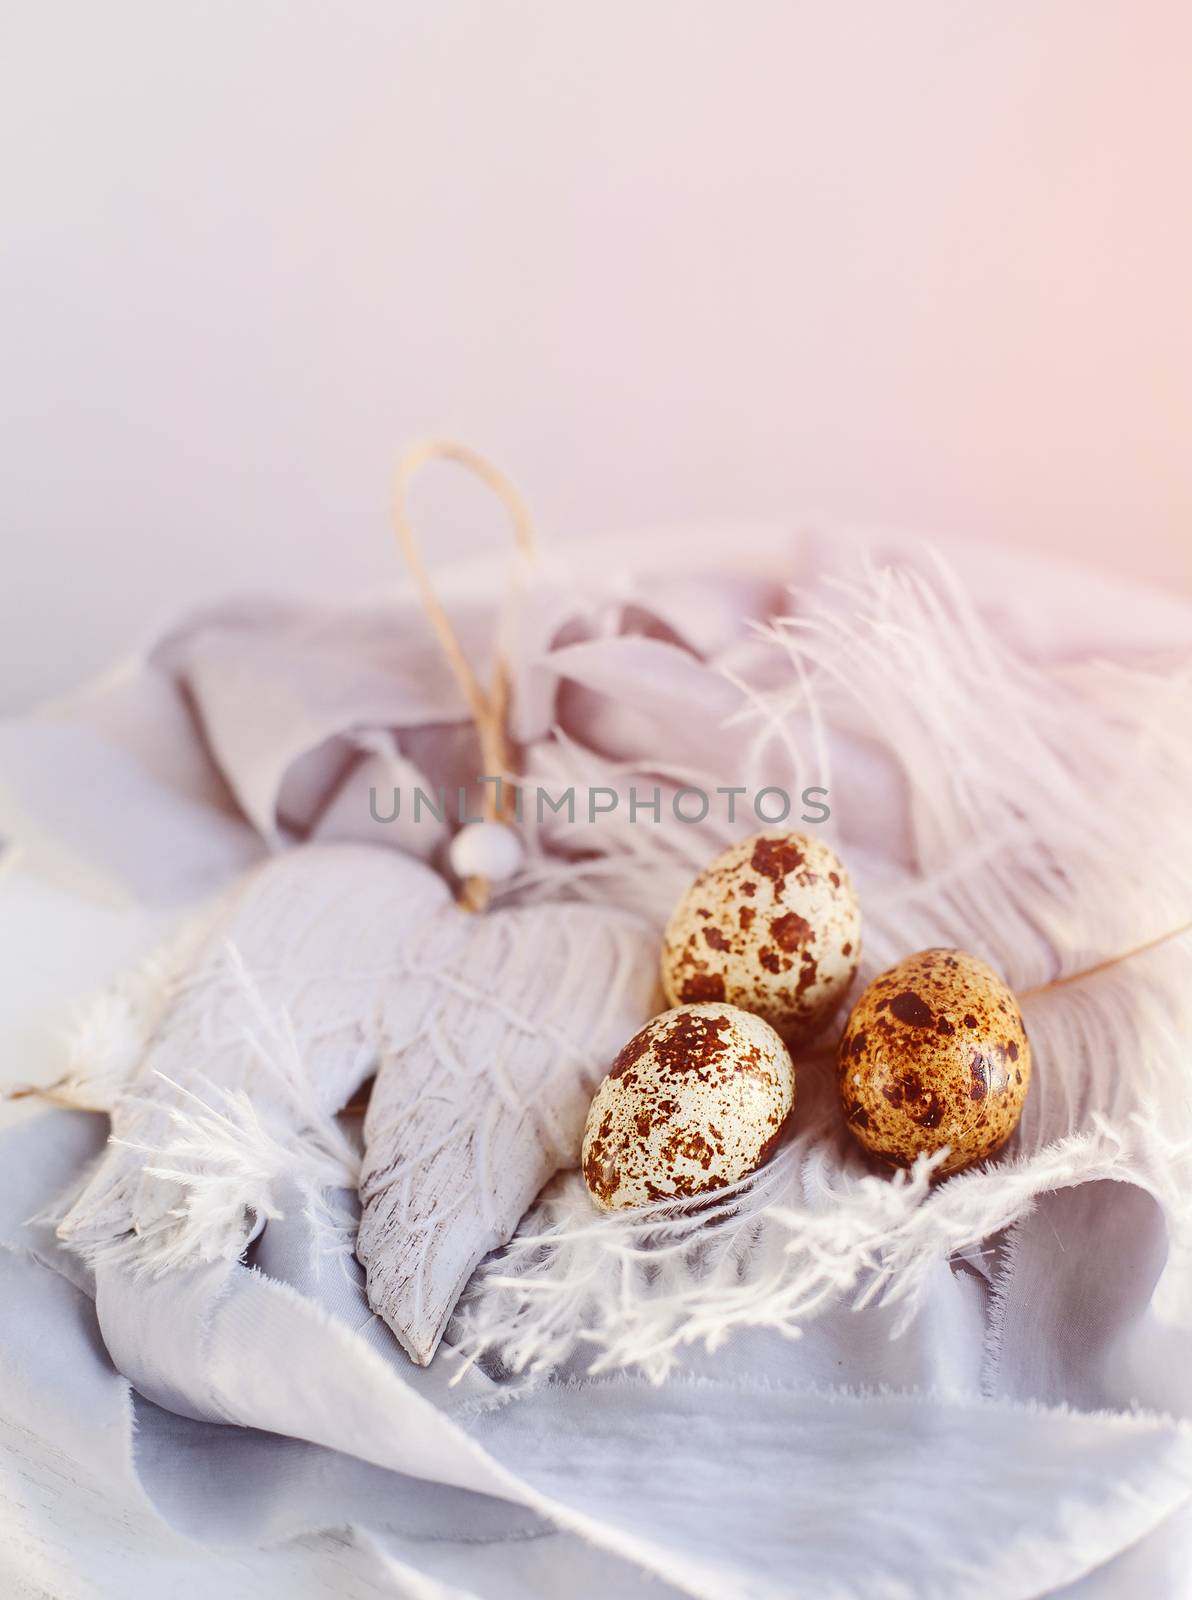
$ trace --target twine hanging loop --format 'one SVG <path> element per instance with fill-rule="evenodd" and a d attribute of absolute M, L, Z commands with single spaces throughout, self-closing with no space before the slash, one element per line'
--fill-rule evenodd
<path fill-rule="evenodd" d="M 394 479 L 393 517 L 396 535 L 432 628 L 464 696 L 476 729 L 483 773 L 504 780 L 484 785 L 482 808 L 485 821 L 506 823 L 514 813 L 514 799 L 510 783 L 511 767 L 507 727 L 511 674 L 509 662 L 498 647 L 491 684 L 487 688 L 480 682 L 446 610 L 434 590 L 409 513 L 408 498 L 411 481 L 424 466 L 438 460 L 450 461 L 470 471 L 494 493 L 508 512 L 517 549 L 527 559 L 536 554 L 535 536 L 528 508 L 515 486 L 496 466 L 473 449 L 452 440 L 428 440 L 411 446 L 399 460 Z M 485 878 L 469 878 L 464 882 L 459 903 L 469 909 L 480 910 L 487 904 L 491 887 Z"/>

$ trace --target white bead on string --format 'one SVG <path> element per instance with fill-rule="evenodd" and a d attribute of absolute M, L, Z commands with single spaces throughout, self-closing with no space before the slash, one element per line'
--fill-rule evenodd
<path fill-rule="evenodd" d="M 521 838 L 514 830 L 502 822 L 482 821 L 465 824 L 451 841 L 448 853 L 452 870 L 462 880 L 480 878 L 494 883 L 505 882 L 514 876 L 523 864 L 525 853 Z"/>

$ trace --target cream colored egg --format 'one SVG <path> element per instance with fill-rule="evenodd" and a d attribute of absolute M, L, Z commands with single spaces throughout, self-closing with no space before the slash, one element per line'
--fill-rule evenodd
<path fill-rule="evenodd" d="M 589 1191 L 598 1208 L 610 1210 L 701 1194 L 729 1185 L 762 1164 L 775 1145 L 795 1099 L 794 1070 L 789 1053 L 778 1034 L 759 1017 L 724 1004 L 686 1005 L 660 1014 L 635 1035 L 621 1051 L 592 1101 L 584 1134 L 581 1168 Z"/>
<path fill-rule="evenodd" d="M 1029 1086 L 1032 1058 L 1023 1020 L 1011 990 L 985 962 L 960 950 L 941 948 L 917 952 L 881 974 L 866 987 L 851 1010 L 838 1052 L 839 1087 L 846 1123 L 862 1145 L 891 1166 L 908 1167 L 918 1155 L 950 1148 L 938 1171 L 944 1175 L 985 1159 L 1004 1143 L 1016 1127 Z"/>
<path fill-rule="evenodd" d="M 824 1025 L 846 993 L 855 974 L 861 949 L 860 910 L 855 892 L 841 861 L 827 845 L 807 835 L 765 832 L 732 846 L 701 872 L 679 902 L 665 931 L 661 966 L 663 988 L 669 1004 L 720 1000 L 763 1016 L 791 1046 L 809 1039 Z"/>

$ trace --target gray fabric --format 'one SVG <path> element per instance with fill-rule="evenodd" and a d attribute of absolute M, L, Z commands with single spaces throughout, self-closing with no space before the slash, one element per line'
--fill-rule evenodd
<path fill-rule="evenodd" d="M 135 1593 L 129 1548 L 88 1526 L 97 1514 L 203 1543 L 211 1561 L 232 1550 L 279 1546 L 270 1564 L 254 1558 L 260 1578 L 289 1585 L 294 1539 L 351 1528 L 370 1532 L 353 1550 L 382 1550 L 404 1564 L 482 1595 L 561 1592 L 585 1574 L 619 1594 L 1038 1594 L 1134 1544 L 1149 1563 L 1152 1532 L 1183 1510 L 1192 1492 L 1192 1438 L 1185 1424 L 1130 1413 L 1111 1379 L 1087 1400 L 1122 1405 L 1121 1415 L 983 1402 L 979 1393 L 982 1308 L 969 1276 L 944 1272 L 930 1311 L 896 1347 L 885 1341 L 880 1317 L 849 1313 L 849 1382 L 857 1384 L 857 1352 L 877 1375 L 883 1343 L 898 1357 L 889 1375 L 904 1384 L 932 1374 L 937 1388 L 870 1392 L 831 1383 L 843 1325 L 831 1318 L 795 1347 L 758 1336 L 706 1363 L 710 1372 L 654 1388 L 631 1379 L 566 1382 L 511 1397 L 476 1371 L 451 1390 L 440 1371 L 417 1372 L 369 1320 L 355 1273 L 334 1270 L 318 1311 L 284 1287 L 307 1272 L 306 1241 L 291 1224 L 271 1225 L 270 1277 L 242 1269 L 219 1305 L 219 1328 L 195 1329 L 188 1296 L 169 1284 L 130 1334 L 122 1365 L 141 1366 L 141 1387 L 161 1389 L 163 1364 L 189 1404 L 228 1421 L 186 1419 L 132 1391 L 101 1345 L 89 1296 L 64 1278 L 45 1227 L 21 1221 L 29 1200 L 47 1200 L 104 1138 L 101 1117 L 54 1111 L 9 1132 L 0 1146 L 4 1250 L 1 1259 L 7 1493 L 26 1500 L 21 1527 L 5 1558 L 62 1560 L 64 1545 L 91 1567 L 92 1593 Z M 354 1554 L 351 1593 L 384 1592 L 394 1578 Z M 424 1593 L 407 1571 L 390 1592 Z M 52 1502 L 32 1498 L 49 1479 L 57 1486 Z M 674 1585 L 644 1580 L 646 1571 L 670 1574 Z M 321 1545 L 307 1578 L 328 1558 Z M 276 1436 L 281 1422 L 304 1438 Z"/>
<path fill-rule="evenodd" d="M 271 1222 L 244 1261 L 135 1284 L 115 1265 L 90 1275 L 37 1217 L 80 1180 L 108 1133 L 104 1116 L 56 1110 L 14 1122 L 0 1139 L 0 1589 L 75 1597 L 206 1596 L 527 1596 L 882 1597 L 1183 1595 L 1192 1551 L 1188 1272 L 1155 1204 L 1139 1187 L 1101 1182 L 1057 1194 L 971 1259 L 940 1263 L 912 1326 L 894 1339 L 890 1311 L 833 1304 L 792 1343 L 758 1328 L 686 1358 L 683 1372 L 657 1388 L 631 1375 L 587 1377 L 582 1361 L 532 1382 L 460 1364 L 448 1341 L 428 1370 L 414 1368 L 368 1308 L 354 1261 L 313 1257 L 301 1216 Z M 0 812 L 26 863 L 0 883 L 0 938 L 17 975 L 87 912 L 83 899 L 103 892 L 157 927 L 266 849 L 317 829 L 344 792 L 343 753 L 377 759 L 379 727 L 407 695 L 413 720 L 398 759 L 445 772 L 459 753 L 426 733 L 460 714 L 449 682 L 411 678 L 400 662 L 412 611 L 342 617 L 328 611 L 241 607 L 172 631 L 149 661 L 74 706 L 0 734 Z M 765 611 L 775 592 L 754 580 L 702 610 L 682 591 L 657 602 L 655 631 L 687 623 L 701 646 L 724 625 L 721 612 Z M 565 662 L 538 661 L 523 692 L 525 715 L 544 727 Z M 1 1036 L 3 1082 L 30 1077 L 27 1016 Z M 562 625 L 599 636 L 595 614 L 570 600 L 545 610 L 544 640 Z M 1046 641 L 1075 651 L 1094 630 L 1087 609 Z M 1192 624 L 1159 610 L 1151 645 L 1192 639 Z M 79 989 L 100 974 L 93 950 L 74 964 Z M 1018 579 L 1001 590 L 984 574 L 989 606 L 1010 605 Z M 874 828 L 895 849 L 899 820 L 886 814 Z M 848 556 L 819 549 L 810 559 L 837 568 Z"/>

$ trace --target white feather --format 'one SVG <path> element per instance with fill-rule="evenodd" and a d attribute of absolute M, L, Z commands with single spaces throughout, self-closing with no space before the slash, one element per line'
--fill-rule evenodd
<path fill-rule="evenodd" d="M 796 1134 L 766 1170 L 707 1204 L 596 1218 L 575 1176 L 549 1189 L 509 1249 L 479 1271 L 449 1336 L 473 1359 L 492 1352 L 516 1370 L 547 1369 L 584 1345 L 596 1369 L 637 1364 L 657 1380 L 669 1373 L 683 1344 L 717 1345 L 735 1328 L 764 1325 L 793 1336 L 831 1298 L 899 1302 L 903 1326 L 934 1262 L 972 1248 L 1028 1212 L 1041 1192 L 1106 1177 L 1143 1184 L 1161 1200 L 1172 1234 L 1186 1238 L 1192 1213 L 1184 1181 L 1192 1154 L 1192 1108 L 1186 1088 L 1192 1027 L 1192 939 L 1186 936 L 1062 987 L 1043 987 L 1183 925 L 1192 909 L 1192 861 L 1185 807 L 1192 788 L 1192 680 L 1187 663 L 1156 670 L 1094 662 L 1038 667 L 1001 643 L 942 565 L 928 579 L 906 570 L 878 570 L 817 608 L 777 623 L 767 634 L 789 669 L 757 692 L 742 684 L 757 733 L 744 747 L 744 778 L 797 786 L 812 779 L 798 752 L 810 747 L 823 774 L 825 738 L 878 751 L 889 777 L 868 799 L 904 817 L 908 849 L 902 862 L 842 848 L 860 886 L 865 916 L 865 977 L 913 950 L 946 943 L 974 951 L 1003 972 L 1022 997 L 1035 1057 L 1035 1082 L 1020 1131 L 1002 1159 L 933 1187 L 925 1164 L 893 1180 L 871 1174 L 842 1130 L 826 1052 L 800 1060 Z M 655 857 L 651 829 L 592 830 L 582 888 L 640 903 L 648 884 L 656 920 L 668 912 L 680 863 Z"/>
<path fill-rule="evenodd" d="M 254 1095 L 234 1082 L 217 1083 L 199 1072 L 188 1086 L 155 1069 L 153 1077 L 173 1093 L 165 1107 L 134 1091 L 122 1100 L 122 1122 L 152 1129 L 152 1142 L 112 1135 L 109 1144 L 141 1157 L 141 1173 L 176 1187 L 176 1204 L 126 1233 L 77 1240 L 73 1248 L 92 1266 L 102 1262 L 126 1262 L 136 1276 L 159 1277 L 179 1267 L 235 1258 L 261 1226 L 284 1217 L 284 1197 L 294 1194 L 311 1227 L 312 1251 L 352 1250 L 355 1219 L 340 1205 L 337 1192 L 357 1186 L 360 1154 L 342 1128 L 312 1094 L 307 1067 L 286 1012 L 270 1010 L 234 945 L 225 947 L 229 986 L 239 992 L 256 1026 L 243 1028 L 243 1055 L 256 1066 Z"/>
<path fill-rule="evenodd" d="M 225 897 L 216 895 L 185 921 L 165 943 L 74 1010 L 62 1031 L 66 1070 L 50 1085 L 27 1086 L 16 1091 L 19 1096 L 34 1095 L 46 1101 L 82 1110 L 110 1113 L 133 1079 L 155 1031 L 181 984 L 187 980 L 200 942 L 218 914 Z"/>

